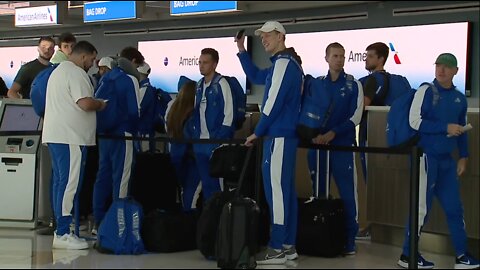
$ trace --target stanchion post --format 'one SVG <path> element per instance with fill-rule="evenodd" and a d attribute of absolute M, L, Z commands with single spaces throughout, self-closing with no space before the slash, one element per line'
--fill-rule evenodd
<path fill-rule="evenodd" d="M 410 192 L 410 225 L 409 244 L 410 248 L 409 253 L 409 269 L 418 269 L 418 232 L 418 228 L 419 200 L 419 175 L 420 151 L 418 147 L 414 146 L 411 150 L 410 161 L 411 159 Z"/>

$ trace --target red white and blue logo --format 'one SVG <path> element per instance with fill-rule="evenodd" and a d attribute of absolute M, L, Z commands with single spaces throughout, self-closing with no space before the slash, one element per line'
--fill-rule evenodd
<path fill-rule="evenodd" d="M 54 22 L 54 20 L 50 10 L 51 9 L 47 7 L 47 9 L 49 16 L 51 22 Z"/>
<path fill-rule="evenodd" d="M 398 56 L 398 52 L 395 49 L 393 45 L 394 44 L 390 42 L 389 45 L 389 46 L 391 50 L 394 54 L 394 60 L 396 64 L 401 64 L 401 62 Z"/>

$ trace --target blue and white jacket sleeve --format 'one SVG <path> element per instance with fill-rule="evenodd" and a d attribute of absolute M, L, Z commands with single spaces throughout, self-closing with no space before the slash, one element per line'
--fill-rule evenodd
<path fill-rule="evenodd" d="M 358 80 L 354 80 L 352 87 L 353 94 L 350 100 L 349 109 L 349 119 L 339 125 L 338 125 L 331 129 L 338 135 L 348 133 L 357 126 L 360 122 L 362 117 L 364 104 L 364 100 L 363 89 L 361 84 Z"/>
<path fill-rule="evenodd" d="M 264 136 L 274 120 L 281 112 L 288 91 L 292 83 L 292 78 L 285 75 L 290 73 L 289 69 L 296 69 L 295 64 L 288 59 L 284 58 L 280 58 L 275 61 L 274 67 L 273 65 L 271 84 L 269 88 L 265 90 L 268 95 L 264 103 L 262 110 L 262 116 L 260 120 L 255 129 L 255 134 L 259 137 Z"/>
<path fill-rule="evenodd" d="M 467 132 L 466 132 L 461 135 L 457 137 L 457 144 L 459 152 L 459 157 L 461 158 L 465 158 L 469 156 L 468 147 L 468 137 Z M 465 105 L 464 109 L 459 117 L 458 124 L 464 126 L 466 125 L 467 107 Z"/>
<path fill-rule="evenodd" d="M 264 69 L 262 70 L 255 66 L 250 57 L 246 51 L 238 53 L 237 52 L 237 57 L 238 56 L 245 74 L 250 81 L 255 84 L 259 84 L 261 85 L 265 84 L 266 79 L 269 72 L 269 69 Z"/>
<path fill-rule="evenodd" d="M 140 118 L 140 104 L 141 100 L 140 93 L 140 88 L 138 80 L 135 77 L 131 75 L 127 74 L 129 79 L 128 86 L 127 85 L 123 86 L 125 87 L 127 102 L 127 111 L 129 119 L 130 124 L 138 124 L 138 122 Z M 124 112 L 117 112 L 120 114 L 126 113 Z"/>
<path fill-rule="evenodd" d="M 433 103 L 433 92 L 428 85 L 422 85 L 416 92 L 410 108 L 409 117 L 409 122 L 411 127 L 416 130 L 423 133 L 431 134 L 435 134 L 442 133 L 447 134 L 448 127 L 448 123 L 440 121 L 433 121 L 425 118 L 426 113 L 432 109 Z"/>
<path fill-rule="evenodd" d="M 220 87 L 223 99 L 223 118 L 222 125 L 215 137 L 216 138 L 227 138 L 231 137 L 232 132 L 233 118 L 233 100 L 230 86 L 225 78 L 222 78 L 219 82 Z"/>

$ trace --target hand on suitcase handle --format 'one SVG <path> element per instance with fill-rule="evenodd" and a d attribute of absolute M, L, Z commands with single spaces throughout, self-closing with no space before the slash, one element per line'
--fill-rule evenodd
<path fill-rule="evenodd" d="M 243 144 L 248 147 L 251 147 L 256 139 L 257 139 L 257 137 L 255 133 L 251 134 L 248 138 L 247 136 L 245 143 Z"/>

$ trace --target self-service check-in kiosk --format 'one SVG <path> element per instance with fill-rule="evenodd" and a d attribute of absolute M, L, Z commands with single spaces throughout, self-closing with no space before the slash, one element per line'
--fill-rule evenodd
<path fill-rule="evenodd" d="M 42 197 L 48 196 L 48 191 L 40 191 L 40 156 L 39 149 L 41 149 L 41 118 L 35 114 L 30 100 L 10 99 L 2 99 L 0 107 L 0 221 L 0 227 L 31 228 L 36 228 L 39 216 L 39 203 Z M 43 186 L 48 187 L 50 183 L 44 183 Z"/>

